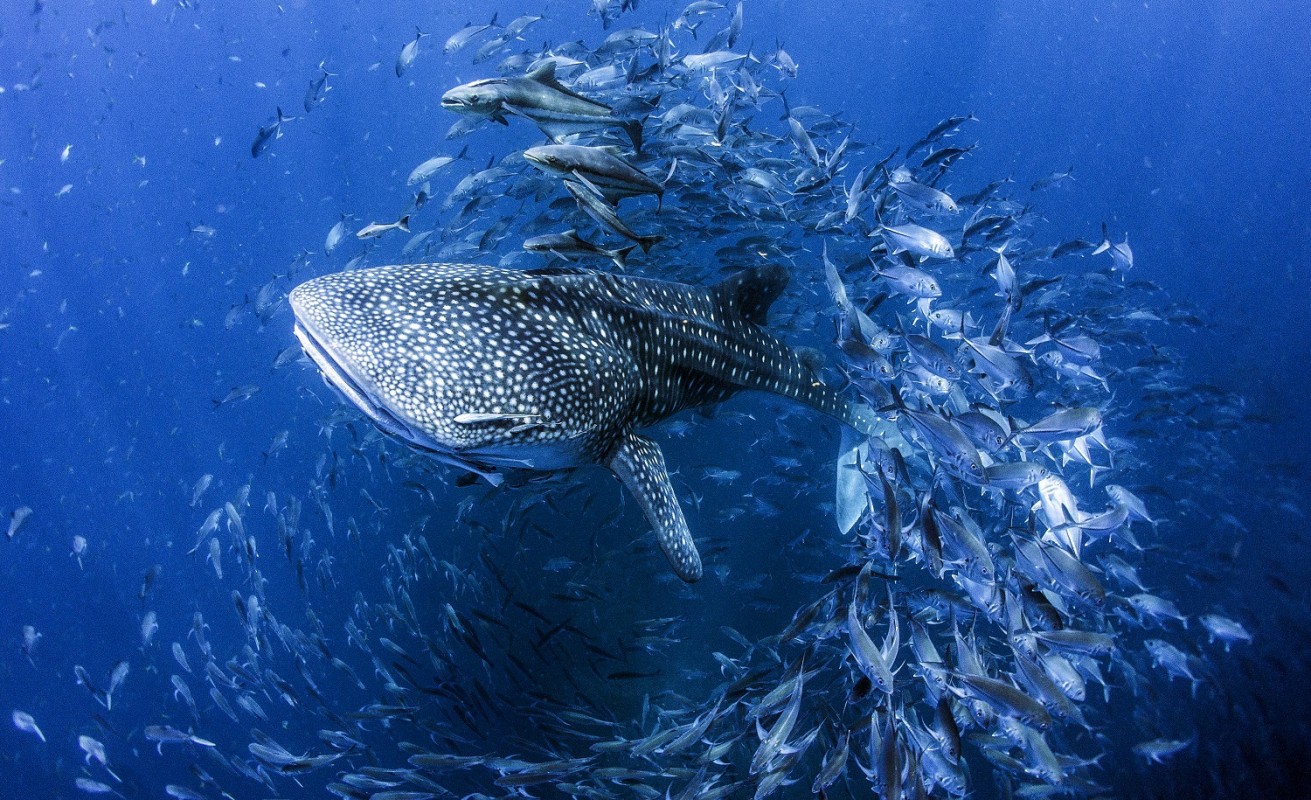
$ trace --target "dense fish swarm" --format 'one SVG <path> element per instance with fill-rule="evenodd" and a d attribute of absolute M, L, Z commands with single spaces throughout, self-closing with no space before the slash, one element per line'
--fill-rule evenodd
<path fill-rule="evenodd" d="M 1211 693 L 1212 655 L 1252 639 L 1223 609 L 1187 609 L 1154 592 L 1140 573 L 1164 552 L 1165 499 L 1186 490 L 1145 472 L 1147 433 L 1133 427 L 1176 402 L 1168 352 L 1152 344 L 1152 329 L 1198 322 L 1133 274 L 1127 236 L 1039 243 L 1029 192 L 1003 179 L 978 188 L 953 185 L 953 167 L 972 152 L 969 115 L 945 120 L 908 147 L 875 148 L 834 114 L 789 104 L 781 89 L 798 67 L 781 47 L 769 54 L 740 49 L 744 8 L 697 1 L 665 28 L 613 30 L 595 47 L 576 42 L 507 56 L 499 74 L 447 93 L 455 138 L 489 124 L 539 127 L 553 142 L 470 171 L 442 198 L 440 220 L 414 234 L 402 251 L 413 261 L 464 261 L 539 268 L 547 257 L 702 285 L 759 264 L 787 264 L 792 280 L 779 326 L 799 342 L 836 345 L 816 373 L 883 416 L 877 435 L 816 437 L 814 416 L 771 404 L 772 419 L 738 411 L 666 424 L 657 438 L 743 424 L 777 474 L 744 477 L 754 461 L 730 457 L 681 476 L 683 499 L 707 492 L 692 529 L 706 553 L 706 572 L 737 591 L 766 633 L 752 638 L 725 626 L 726 652 L 680 652 L 680 638 L 717 627 L 676 615 L 612 625 L 625 615 L 616 575 L 648 594 L 704 591 L 672 582 L 648 537 L 630 548 L 623 536 L 640 529 L 596 483 L 540 476 L 466 494 L 452 523 L 396 519 L 374 495 L 433 494 L 422 478 L 435 468 L 339 409 L 322 426 L 351 452 L 323 455 L 309 496 L 246 485 L 225 499 L 207 473 L 183 497 L 198 513 L 192 557 L 231 600 L 226 623 L 196 609 L 190 631 L 169 630 L 149 605 L 158 567 L 142 580 L 141 653 L 88 655 L 75 677 L 107 716 L 126 682 L 174 697 L 174 714 L 127 736 L 141 758 L 185 758 L 192 785 L 167 784 L 172 798 L 293 794 L 310 785 L 349 800 L 487 796 L 699 798 L 827 795 L 921 797 L 1098 795 L 1108 783 L 1099 731 L 1130 722 L 1142 735 L 1134 750 L 1144 761 L 1164 762 L 1194 744 L 1159 698 L 1177 678 L 1192 694 Z M 419 190 L 413 207 L 357 231 L 359 240 L 412 231 L 438 177 L 467 167 L 464 152 L 423 161 L 407 177 Z M 477 47 L 476 64 L 507 52 L 536 17 L 464 27 L 444 42 L 448 56 Z M 82 735 L 87 774 L 74 784 L 85 793 L 147 793 L 148 777 L 129 789 L 110 766 L 129 753 Z M 824 524 L 769 545 L 747 535 L 755 519 L 779 515 L 778 502 L 814 503 Z M 285 305 L 276 280 L 228 317 L 231 326 L 249 309 L 266 321 Z M 753 578 L 730 562 L 762 546 L 782 549 L 769 574 Z M 343 584 L 334 576 L 369 540 L 387 555 Z M 253 156 L 276 146 L 294 119 L 281 112 L 255 135 Z M 436 47 L 418 30 L 395 62 L 398 76 Z M 270 598 L 266 571 L 296 578 L 303 603 Z M 1233 398 L 1215 393 L 1209 414 L 1222 424 L 1242 413 Z M 369 503 L 369 513 L 334 514 L 346 485 Z M 788 585 L 795 610 L 751 591 L 769 581 Z M 332 73 L 320 71 L 305 98 L 306 115 L 323 102 Z M 327 234 L 328 254 L 351 241 L 344 217 Z M 46 740 L 33 715 L 13 710 L 16 728 Z M 353 606 L 344 616 L 314 599 L 345 594 Z M 260 388 L 237 385 L 216 406 L 247 400 Z M 806 474 L 841 450 L 830 480 Z M 30 509 L 11 512 L 7 536 L 19 536 Z M 608 29 L 623 6 L 593 2 Z M 638 707 L 619 697 L 636 685 L 649 692 Z M 41 634 L 24 631 L 29 658 Z M 288 445 L 282 433 L 265 459 Z"/>

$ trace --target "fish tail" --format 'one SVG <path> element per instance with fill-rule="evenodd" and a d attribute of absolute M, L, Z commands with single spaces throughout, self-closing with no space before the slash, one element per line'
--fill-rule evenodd
<path fill-rule="evenodd" d="M 614 250 L 610 252 L 610 256 L 619 270 L 626 271 L 627 266 L 626 257 L 636 248 L 636 245 L 631 245 L 623 248 Z"/>
<path fill-rule="evenodd" d="M 653 235 L 649 236 L 639 236 L 635 238 L 638 244 L 642 249 L 643 253 L 649 253 L 651 247 L 659 242 L 664 240 L 665 237 L 660 235 Z"/>
<path fill-rule="evenodd" d="M 643 128 L 641 120 L 628 120 L 622 124 L 629 137 L 633 145 L 635 151 L 639 153 L 642 151 L 643 133 Z"/>

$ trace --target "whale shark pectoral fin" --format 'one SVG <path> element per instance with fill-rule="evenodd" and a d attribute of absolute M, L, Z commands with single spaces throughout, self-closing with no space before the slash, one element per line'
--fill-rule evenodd
<path fill-rule="evenodd" d="M 641 506 L 648 521 L 654 529 L 660 546 L 677 575 L 683 580 L 690 583 L 699 580 L 702 575 L 702 562 L 671 484 L 662 453 L 657 443 L 628 431 L 622 438 L 605 464 L 621 480 Z"/>

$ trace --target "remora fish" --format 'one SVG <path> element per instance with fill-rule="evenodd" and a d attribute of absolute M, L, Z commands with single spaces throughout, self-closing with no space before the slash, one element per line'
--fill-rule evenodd
<path fill-rule="evenodd" d="M 555 75 L 555 61 L 546 61 L 521 77 L 483 79 L 456 87 L 443 94 L 441 101 L 442 107 L 468 116 L 489 118 L 508 126 L 507 114 L 515 114 L 531 120 L 547 135 L 557 141 L 568 135 L 613 126 L 624 126 L 637 150 L 641 145 L 641 126 L 639 122 L 615 117 L 610 107 L 574 92 L 559 82 Z"/>
<path fill-rule="evenodd" d="M 610 258 L 620 270 L 626 269 L 626 258 L 637 245 L 632 245 L 619 249 L 604 249 L 580 237 L 574 229 L 560 233 L 539 235 L 524 241 L 523 248 L 530 252 L 540 252 L 551 253 L 567 260 L 572 258 L 598 255 Z"/>
<path fill-rule="evenodd" d="M 577 201 L 579 208 L 599 223 L 640 246 L 645 254 L 652 246 L 665 238 L 660 235 L 639 235 L 626 225 L 617 215 L 608 201 L 587 184 L 572 180 L 566 180 L 563 185 Z"/>
<path fill-rule="evenodd" d="M 701 561 L 669 479 L 659 445 L 635 432 L 683 409 L 723 400 L 743 389 L 759 389 L 790 397 L 870 434 L 884 424 L 871 409 L 851 403 L 815 379 L 801 357 L 762 328 L 769 307 L 787 285 L 787 270 L 777 266 L 752 268 L 708 288 L 583 271 L 519 271 L 472 265 L 423 264 L 381 267 L 322 276 L 296 287 L 290 295 L 297 338 L 328 381 L 384 431 L 437 458 L 500 481 L 492 471 L 499 467 L 549 471 L 600 463 L 615 473 L 637 499 L 678 576 L 691 583 L 702 575 Z"/>
<path fill-rule="evenodd" d="M 615 203 L 624 198 L 644 194 L 663 196 L 664 188 L 626 159 L 607 148 L 562 144 L 535 146 L 524 151 L 523 157 L 544 172 L 567 178 L 574 177 L 583 180 L 600 191 L 607 201 Z"/>

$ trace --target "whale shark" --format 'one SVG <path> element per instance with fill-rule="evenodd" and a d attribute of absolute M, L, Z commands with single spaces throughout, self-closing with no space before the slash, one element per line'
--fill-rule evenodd
<path fill-rule="evenodd" d="M 764 329 L 768 309 L 788 284 L 788 270 L 777 265 L 751 268 L 706 287 L 578 269 L 517 270 L 475 265 L 431 263 L 387 266 L 324 275 L 300 284 L 289 294 L 297 339 L 327 381 L 383 431 L 439 460 L 470 470 L 499 485 L 507 468 L 554 472 L 596 463 L 610 469 L 635 497 L 676 574 L 689 583 L 702 577 L 702 562 L 671 484 L 661 447 L 638 431 L 682 410 L 719 402 L 743 390 L 760 390 L 791 398 L 871 435 L 883 424 L 875 410 L 844 397 L 814 376 L 814 363 Z"/>

